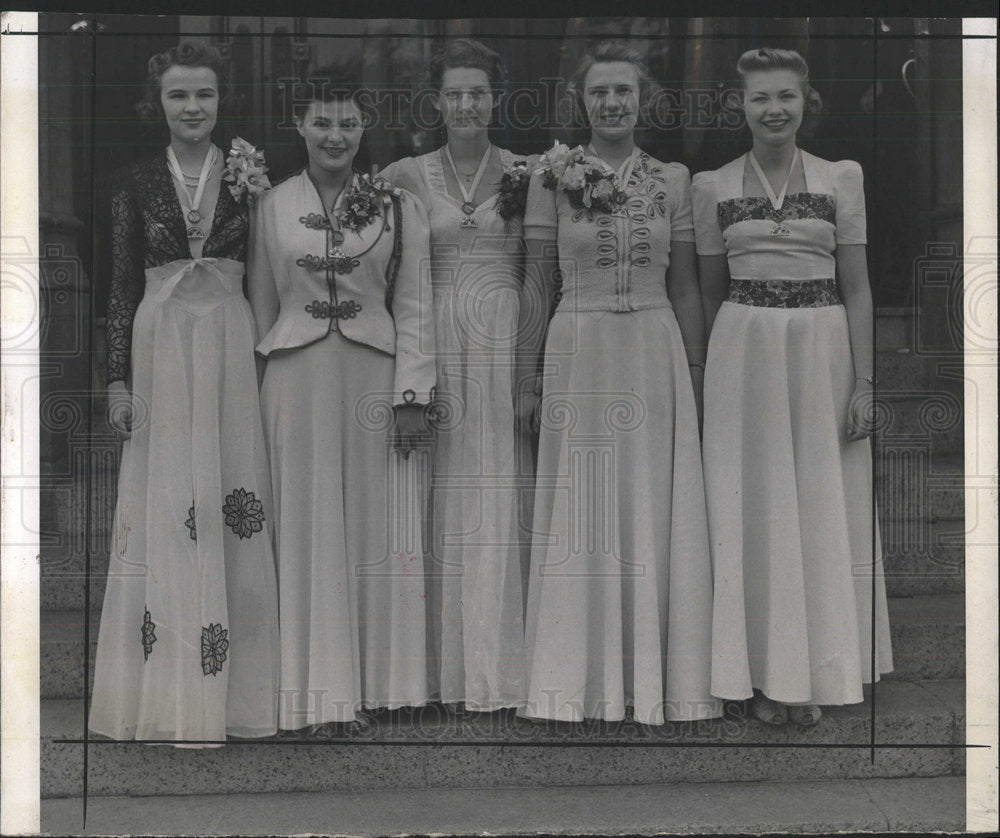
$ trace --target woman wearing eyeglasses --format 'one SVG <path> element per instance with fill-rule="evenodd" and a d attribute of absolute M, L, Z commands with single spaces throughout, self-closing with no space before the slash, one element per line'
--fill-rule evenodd
<path fill-rule="evenodd" d="M 398 160 L 381 173 L 387 180 L 416 194 L 427 208 L 430 221 L 438 379 L 436 397 L 438 412 L 431 492 L 433 603 L 437 663 L 433 666 L 440 700 L 483 712 L 521 705 L 524 699 L 522 553 L 527 528 L 520 524 L 518 476 L 531 478 L 518 464 L 531 456 L 527 438 L 514 433 L 513 399 L 514 350 L 524 254 L 520 225 L 529 167 L 537 158 L 519 157 L 490 143 L 488 132 L 502 74 L 498 54 L 477 41 L 451 40 L 431 59 L 430 80 L 447 134 L 446 145 L 426 155 Z M 499 195 L 501 182 L 514 189 Z M 516 181 L 525 187 L 517 194 Z"/>

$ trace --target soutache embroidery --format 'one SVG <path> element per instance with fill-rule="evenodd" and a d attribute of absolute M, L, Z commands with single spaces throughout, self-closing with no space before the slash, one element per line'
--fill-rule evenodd
<path fill-rule="evenodd" d="M 841 304 L 836 282 L 833 278 L 819 280 L 732 280 L 727 301 L 752 306 L 786 308 L 807 308 L 824 307 Z"/>
<path fill-rule="evenodd" d="M 197 539 L 195 513 L 195 508 L 193 504 L 188 511 L 188 517 L 184 524 L 189 530 L 190 539 L 196 541 Z"/>
<path fill-rule="evenodd" d="M 203 627 L 201 644 L 202 648 L 202 666 L 204 675 L 214 675 L 221 671 L 226 660 L 229 646 L 229 642 L 227 638 L 228 630 L 224 629 L 221 624 L 210 623 L 207 627 Z"/>
<path fill-rule="evenodd" d="M 717 211 L 720 229 L 724 231 L 731 225 L 747 220 L 764 220 L 779 223 L 784 221 L 808 219 L 821 220 L 835 225 L 835 202 L 831 195 L 823 193 L 795 193 L 786 197 L 781 210 L 775 210 L 769 199 L 764 197 L 745 197 L 728 199 L 719 202 Z"/>
<path fill-rule="evenodd" d="M 332 318 L 345 319 L 353 319 L 363 307 L 354 300 L 345 300 L 338 305 L 334 305 L 327 301 L 315 300 L 304 308 L 316 319 L 328 319 Z"/>
<path fill-rule="evenodd" d="M 225 503 L 222 510 L 225 517 L 225 525 L 231 529 L 240 539 L 249 539 L 256 533 L 262 531 L 264 518 L 262 502 L 255 497 L 255 493 L 242 488 L 238 488 L 225 497 Z"/>
<path fill-rule="evenodd" d="M 516 160 L 503 170 L 498 190 L 494 208 L 497 213 L 505 222 L 505 231 L 510 232 L 514 219 L 523 219 L 526 210 L 527 198 L 531 175 L 527 161 L 521 160 Z"/>
<path fill-rule="evenodd" d="M 152 621 L 150 612 L 147 607 L 144 611 L 144 618 L 141 630 L 141 637 L 144 654 L 144 662 L 147 661 L 153 646 L 157 639 L 155 635 L 155 625 Z"/>
<path fill-rule="evenodd" d="M 360 261 L 356 258 L 346 254 L 323 257 L 308 254 L 296 260 L 297 265 L 313 271 L 323 271 L 331 269 L 340 274 L 350 274 L 354 268 L 360 266 Z"/>
<path fill-rule="evenodd" d="M 304 224 L 308 229 L 331 229 L 331 224 L 327 215 L 319 213 L 311 212 L 299 218 L 300 223 Z"/>

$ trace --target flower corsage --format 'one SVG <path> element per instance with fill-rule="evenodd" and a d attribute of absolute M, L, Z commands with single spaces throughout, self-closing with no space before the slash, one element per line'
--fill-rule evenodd
<path fill-rule="evenodd" d="M 229 189 L 234 200 L 238 202 L 245 197 L 248 205 L 253 206 L 261 194 L 272 186 L 266 174 L 268 170 L 263 151 L 237 136 L 233 141 L 226 163 L 226 167 L 223 179 L 229 183 Z"/>
<path fill-rule="evenodd" d="M 586 213 L 589 220 L 598 212 L 612 213 L 626 202 L 627 196 L 619 185 L 617 175 L 608 171 L 597 162 L 587 157 L 580 145 L 572 149 L 557 141 L 540 159 L 543 173 L 543 186 L 551 190 L 564 192 L 571 206 Z"/>
<path fill-rule="evenodd" d="M 527 161 L 517 160 L 504 168 L 499 185 L 495 207 L 496 212 L 505 221 L 505 230 L 509 233 L 514 219 L 523 219 L 526 209 L 527 197 L 531 174 Z"/>
<path fill-rule="evenodd" d="M 402 193 L 383 179 L 366 174 L 358 174 L 355 183 L 346 194 L 340 206 L 334 214 L 341 227 L 359 233 L 379 216 L 388 217 L 386 210 L 389 206 L 393 196 L 398 196 Z"/>

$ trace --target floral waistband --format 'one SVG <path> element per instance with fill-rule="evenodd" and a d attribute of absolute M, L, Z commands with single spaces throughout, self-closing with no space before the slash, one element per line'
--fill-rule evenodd
<path fill-rule="evenodd" d="M 838 293 L 836 279 L 819 279 L 817 280 L 732 280 L 727 301 L 739 304 L 752 306 L 784 308 L 808 308 L 834 306 L 842 304 Z"/>

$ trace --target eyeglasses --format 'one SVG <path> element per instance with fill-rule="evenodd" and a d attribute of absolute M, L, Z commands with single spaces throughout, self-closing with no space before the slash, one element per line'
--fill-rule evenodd
<path fill-rule="evenodd" d="M 490 91 L 481 89 L 471 90 L 448 89 L 441 91 L 441 95 L 451 104 L 459 104 L 467 95 L 472 106 L 478 106 L 486 97 L 490 95 Z"/>

